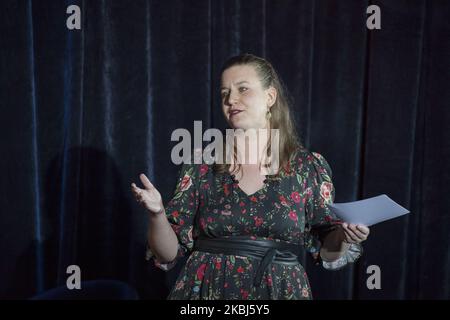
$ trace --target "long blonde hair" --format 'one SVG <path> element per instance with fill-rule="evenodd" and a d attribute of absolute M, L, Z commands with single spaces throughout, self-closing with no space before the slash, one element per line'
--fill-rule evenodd
<path fill-rule="evenodd" d="M 285 170 L 289 170 L 289 164 L 296 151 L 304 148 L 297 133 L 294 122 L 292 120 L 290 108 L 290 99 L 287 91 L 285 87 L 271 63 L 263 58 L 247 53 L 235 56 L 228 59 L 223 65 L 221 71 L 221 75 L 227 69 L 233 66 L 242 65 L 248 65 L 253 66 L 261 82 L 262 88 L 265 90 L 271 86 L 275 88 L 277 92 L 276 100 L 270 109 L 271 115 L 269 122 L 269 129 L 279 129 L 279 166 Z M 214 164 L 214 171 L 218 173 L 225 173 L 229 171 L 230 163 Z M 266 148 L 266 152 L 270 154 L 271 150 L 271 139 L 269 138 Z M 240 170 L 240 164 L 234 167 L 233 172 Z M 236 150 L 234 150 L 234 155 L 236 158 Z M 275 176 L 280 173 L 280 169 Z"/>

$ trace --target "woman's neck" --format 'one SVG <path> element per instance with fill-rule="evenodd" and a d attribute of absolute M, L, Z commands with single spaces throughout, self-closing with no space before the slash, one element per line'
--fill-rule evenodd
<path fill-rule="evenodd" d="M 237 134 L 235 135 L 234 142 L 237 152 L 236 157 L 237 155 L 236 163 L 245 166 L 259 166 L 267 163 L 267 148 L 268 142 L 270 138 L 270 131 L 267 129 L 247 129 L 246 131 L 242 130 Z"/>

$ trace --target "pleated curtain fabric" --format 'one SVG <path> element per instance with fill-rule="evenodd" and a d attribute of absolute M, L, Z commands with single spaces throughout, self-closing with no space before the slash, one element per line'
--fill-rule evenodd
<path fill-rule="evenodd" d="M 5 0 L 0 3 L 0 293 L 2 299 L 26 298 L 66 283 L 68 265 L 80 265 L 83 280 L 108 279 L 122 280 L 137 288 L 140 298 L 165 299 L 183 263 L 165 274 L 144 259 L 147 224 L 147 216 L 135 202 L 130 191 L 130 182 L 138 182 L 138 173 L 146 173 L 167 201 L 173 194 L 178 167 L 171 162 L 171 133 L 179 127 L 193 132 L 194 120 L 202 121 L 203 128 L 226 128 L 220 104 L 220 66 L 229 57 L 246 51 L 267 58 L 278 71 L 292 97 L 294 115 L 301 139 L 310 150 L 320 152 L 331 163 L 337 202 L 353 201 L 385 193 L 411 211 L 410 215 L 374 226 L 360 262 L 339 272 L 331 272 L 315 267 L 307 256 L 302 258 L 316 299 L 450 299 L 449 207 L 450 157 L 450 22 L 450 1 L 403 0 L 393 1 L 236 0 L 156 1 Z M 367 6 L 377 4 L 381 11 L 381 30 L 369 30 L 366 26 Z M 66 26 L 68 5 L 78 5 L 81 11 L 81 30 L 69 30 Z M 367 267 L 378 265 L 381 272 L 381 290 L 369 290 Z"/>

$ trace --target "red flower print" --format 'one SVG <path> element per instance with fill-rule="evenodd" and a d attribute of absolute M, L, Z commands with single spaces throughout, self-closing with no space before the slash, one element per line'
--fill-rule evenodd
<path fill-rule="evenodd" d="M 290 211 L 289 214 L 289 218 L 294 221 L 297 221 L 298 219 L 298 217 L 295 211 Z"/>
<path fill-rule="evenodd" d="M 178 211 L 174 211 L 172 214 L 173 217 L 176 218 L 179 216 L 179 212 Z"/>
<path fill-rule="evenodd" d="M 258 227 L 262 225 L 263 223 L 263 218 L 259 217 L 255 217 L 254 220 L 255 218 L 255 226 Z"/>
<path fill-rule="evenodd" d="M 300 201 L 300 196 L 298 192 L 292 192 L 291 194 L 291 198 L 295 203 L 299 203 Z"/>
<path fill-rule="evenodd" d="M 182 180 L 180 186 L 180 191 L 185 191 L 189 189 L 192 184 L 192 180 L 190 176 L 189 175 L 185 175 Z"/>
<path fill-rule="evenodd" d="M 179 224 L 179 225 L 183 226 L 181 225 L 184 225 L 184 220 L 180 219 Z"/>
<path fill-rule="evenodd" d="M 208 169 L 208 165 L 204 164 L 203 163 L 200 167 L 200 176 L 203 176 L 206 172 L 207 174 Z"/>
<path fill-rule="evenodd" d="M 244 268 L 241 266 L 240 265 L 237 269 L 238 274 L 239 273 L 243 273 L 244 272 Z"/>
<path fill-rule="evenodd" d="M 272 286 L 273 282 L 272 284 L 272 277 L 270 276 L 268 276 L 267 280 L 267 284 L 268 286 Z"/>
<path fill-rule="evenodd" d="M 215 265 L 216 269 L 221 269 L 221 263 L 217 262 Z"/>
<path fill-rule="evenodd" d="M 244 205 L 245 207 L 245 203 L 241 201 L 240 200 L 239 206 L 243 207 Z"/>
<path fill-rule="evenodd" d="M 313 193 L 312 190 L 312 188 L 308 188 L 306 191 L 308 197 L 311 197 Z"/>
<path fill-rule="evenodd" d="M 253 202 L 257 202 L 257 198 L 254 196 L 253 196 L 249 199 Z"/>
<path fill-rule="evenodd" d="M 279 198 L 282 205 L 287 206 L 288 204 L 285 197 L 284 196 L 280 196 Z"/>
<path fill-rule="evenodd" d="M 204 229 L 206 228 L 206 224 L 204 218 L 200 218 L 200 220 L 199 220 L 201 228 Z"/>
<path fill-rule="evenodd" d="M 197 272 L 196 272 L 198 280 L 202 281 L 201 280 L 203 279 L 206 266 L 207 266 L 206 264 L 202 264 L 197 270 Z"/>
<path fill-rule="evenodd" d="M 213 218 L 212 217 L 208 217 L 207 220 L 208 223 L 212 223 L 213 222 Z"/>
<path fill-rule="evenodd" d="M 249 294 L 249 292 L 245 290 L 241 289 L 241 294 L 243 299 L 247 299 Z"/>
<path fill-rule="evenodd" d="M 230 193 L 229 189 L 228 184 L 224 184 L 223 186 L 225 195 L 228 196 Z"/>
<path fill-rule="evenodd" d="M 331 194 L 333 186 L 330 182 L 323 182 L 320 187 L 320 194 L 323 198 L 325 201 L 325 203 L 331 202 Z"/>

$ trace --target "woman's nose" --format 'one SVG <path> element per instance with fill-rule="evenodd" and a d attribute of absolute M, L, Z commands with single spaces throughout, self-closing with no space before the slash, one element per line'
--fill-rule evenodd
<path fill-rule="evenodd" d="M 230 94 L 228 98 L 228 102 L 230 105 L 234 105 L 235 104 L 238 102 L 238 98 L 237 94 L 231 93 Z"/>

